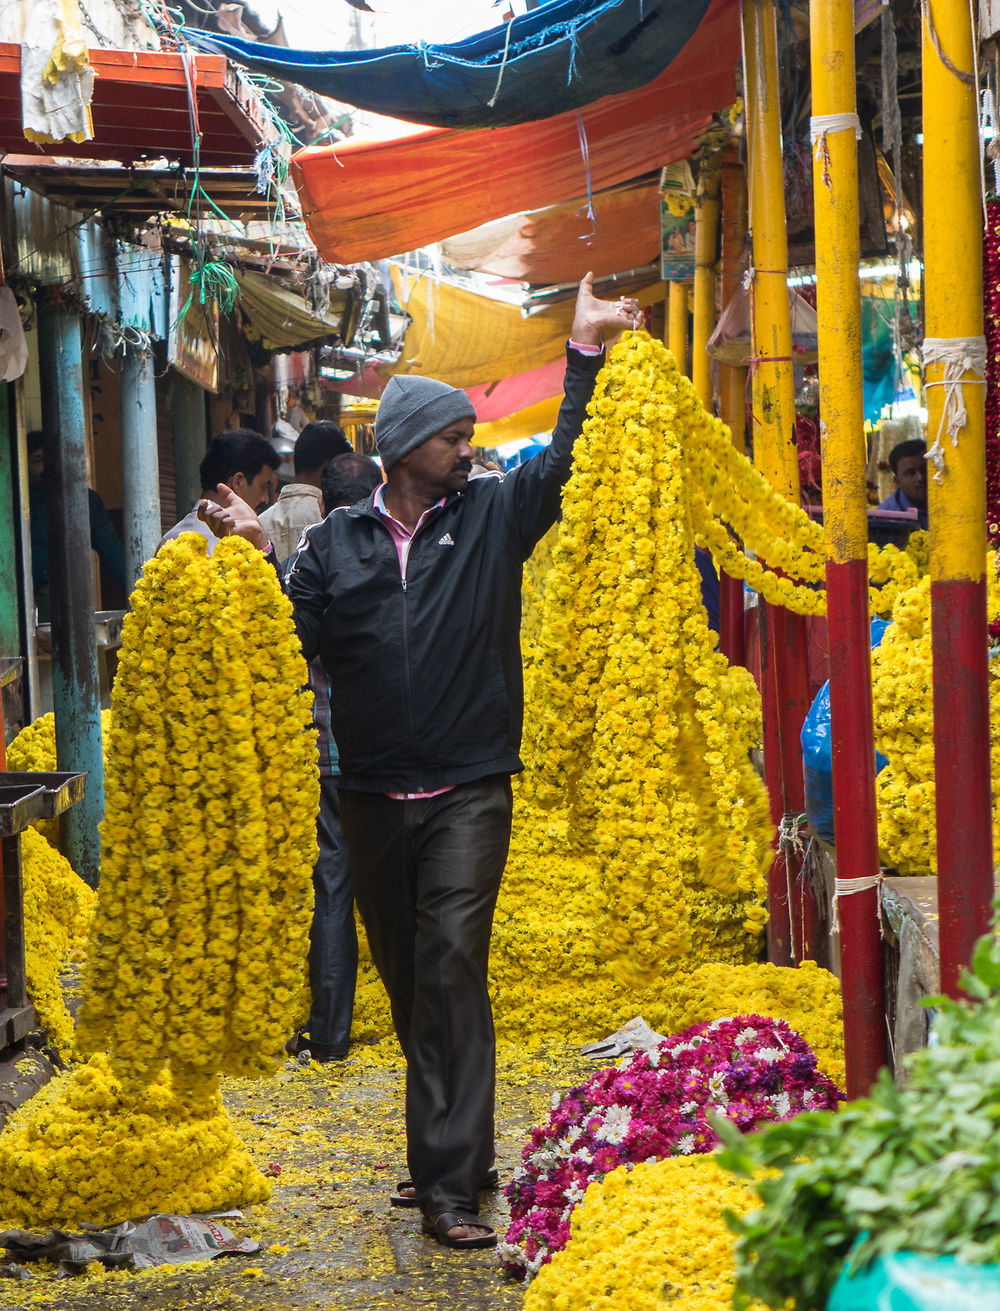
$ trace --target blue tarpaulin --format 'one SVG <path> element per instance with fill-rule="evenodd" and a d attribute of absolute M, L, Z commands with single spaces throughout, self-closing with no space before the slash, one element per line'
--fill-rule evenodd
<path fill-rule="evenodd" d="M 350 105 L 424 125 L 457 128 L 495 127 L 546 118 L 649 83 L 666 69 L 694 33 L 708 9 L 708 0 L 551 0 L 503 25 L 451 44 L 398 45 L 374 50 L 318 52 L 287 49 L 193 29 L 182 31 L 191 44 L 215 50 L 247 68 L 291 82 Z"/>

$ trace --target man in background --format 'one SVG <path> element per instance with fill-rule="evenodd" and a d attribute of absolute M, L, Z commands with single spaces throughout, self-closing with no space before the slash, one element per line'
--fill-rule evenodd
<path fill-rule="evenodd" d="M 320 805 L 317 823 L 318 856 L 313 875 L 315 899 L 310 935 L 309 965 L 311 1006 L 307 1027 L 291 1039 L 287 1048 L 294 1054 L 306 1050 L 320 1063 L 343 1059 L 348 1051 L 356 985 L 358 946 L 348 850 L 341 830 L 338 792 L 339 756 L 330 727 L 330 683 L 318 656 L 309 664 L 309 681 L 314 694 L 314 722 L 318 736 L 320 780 Z M 382 473 L 375 461 L 353 452 L 339 455 L 327 464 L 322 475 L 321 500 L 312 502 L 316 507 L 316 523 L 326 513 L 365 500 L 382 482 Z"/>
<path fill-rule="evenodd" d="M 260 514 L 260 521 L 272 544 L 279 562 L 293 553 L 303 530 L 324 517 L 320 505 L 322 474 L 332 459 L 353 450 L 341 427 L 331 421 L 315 421 L 306 425 L 296 439 L 293 453 L 294 481 L 281 488 L 277 502 Z"/>
<path fill-rule="evenodd" d="M 271 504 L 276 486 L 276 475 L 281 459 L 272 446 L 260 433 L 249 429 L 237 429 L 220 434 L 212 439 L 199 469 L 203 498 L 215 499 L 218 485 L 225 484 L 256 513 L 260 513 Z M 218 539 L 205 522 L 197 517 L 197 501 L 195 507 L 160 539 L 157 549 L 184 532 L 198 532 L 206 539 L 208 554 L 212 554 Z"/>
<path fill-rule="evenodd" d="M 30 532 L 33 588 L 39 623 L 48 623 L 51 616 L 49 589 L 48 528 L 46 508 L 46 472 L 44 452 L 44 435 L 39 429 L 27 433 Z M 91 546 L 126 602 L 129 592 L 125 571 L 124 548 L 102 499 L 96 491 L 88 487 L 88 502 Z"/>
<path fill-rule="evenodd" d="M 894 445 L 888 457 L 897 490 L 879 504 L 879 509 L 901 512 L 916 508 L 920 528 L 925 530 L 929 527 L 927 502 L 926 443 L 920 439 L 909 439 Z"/>

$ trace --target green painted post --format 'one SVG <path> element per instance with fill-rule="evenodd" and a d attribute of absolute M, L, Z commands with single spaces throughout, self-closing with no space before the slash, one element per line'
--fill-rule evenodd
<path fill-rule="evenodd" d="M 100 856 L 99 824 L 105 811 L 100 696 L 94 629 L 95 602 L 90 535 L 81 333 L 78 311 L 66 303 L 39 303 L 38 325 L 47 483 L 46 492 L 53 649 L 52 675 L 58 769 L 88 772 L 84 798 L 61 817 L 62 848 L 74 869 L 93 887 L 98 883 Z"/>

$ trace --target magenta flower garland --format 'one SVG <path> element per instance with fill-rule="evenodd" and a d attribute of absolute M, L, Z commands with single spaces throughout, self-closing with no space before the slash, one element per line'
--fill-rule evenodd
<path fill-rule="evenodd" d="M 708 1119 L 710 1111 L 727 1117 L 745 1133 L 769 1122 L 787 1119 L 806 1109 L 833 1109 L 844 1096 L 818 1069 L 815 1056 L 805 1041 L 785 1021 L 751 1015 L 697 1024 L 666 1040 L 650 1053 L 640 1052 L 596 1073 L 591 1079 L 555 1101 L 549 1122 L 534 1129 L 522 1153 L 522 1162 L 505 1192 L 511 1208 L 511 1223 L 498 1252 L 505 1269 L 520 1277 L 533 1276 L 569 1240 L 570 1216 L 589 1186 L 620 1166 L 713 1150 L 719 1140 Z"/>

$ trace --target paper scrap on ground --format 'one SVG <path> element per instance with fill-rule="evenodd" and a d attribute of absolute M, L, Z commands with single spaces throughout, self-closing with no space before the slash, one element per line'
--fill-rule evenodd
<path fill-rule="evenodd" d="M 138 1224 L 128 1221 L 109 1228 L 92 1230 L 79 1234 L 54 1229 L 42 1237 L 19 1229 L 0 1232 L 0 1245 L 14 1261 L 48 1260 L 59 1264 L 65 1273 L 79 1273 L 89 1262 L 97 1260 L 107 1265 L 142 1268 L 204 1260 L 223 1255 L 252 1255 L 260 1251 L 260 1244 L 249 1238 L 236 1238 L 218 1219 L 243 1218 L 240 1211 L 234 1210 L 210 1216 L 155 1215 Z"/>
<path fill-rule="evenodd" d="M 653 1031 L 641 1017 L 634 1017 L 616 1032 L 601 1040 L 581 1048 L 581 1054 L 594 1059 L 611 1059 L 632 1051 L 651 1051 L 665 1040 L 664 1036 Z"/>

